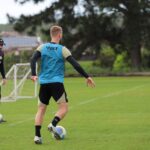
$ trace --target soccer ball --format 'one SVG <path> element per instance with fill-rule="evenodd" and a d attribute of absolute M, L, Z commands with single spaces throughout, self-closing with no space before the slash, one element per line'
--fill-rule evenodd
<path fill-rule="evenodd" d="M 4 121 L 3 120 L 3 116 L 4 115 L 0 114 L 0 122 Z"/>
<path fill-rule="evenodd" d="M 60 136 L 61 139 L 59 140 L 63 140 L 66 136 L 66 129 L 62 126 L 56 126 L 56 128 L 55 128 L 57 132 Z M 53 133 L 52 136 L 54 138 L 55 138 Z"/>

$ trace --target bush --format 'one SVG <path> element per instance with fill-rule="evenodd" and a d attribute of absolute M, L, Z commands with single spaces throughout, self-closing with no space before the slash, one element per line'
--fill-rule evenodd
<path fill-rule="evenodd" d="M 103 67 L 112 68 L 113 66 L 114 61 L 116 56 L 114 51 L 113 48 L 110 47 L 110 46 L 103 44 L 100 52 L 100 66 Z"/>
<path fill-rule="evenodd" d="M 100 76 L 111 75 L 112 73 L 110 69 L 108 68 L 102 68 L 99 66 L 93 66 L 93 61 L 78 61 L 79 63 L 89 75 L 94 76 Z M 80 76 L 80 74 L 67 62 L 66 61 L 65 68 L 65 76 Z"/>
<path fill-rule="evenodd" d="M 144 48 L 142 50 L 142 64 L 144 68 L 147 68 L 148 67 L 149 69 L 150 65 L 150 51 L 148 49 Z"/>
<path fill-rule="evenodd" d="M 11 67 L 11 66 L 17 63 L 29 63 L 30 61 L 30 59 L 33 53 L 33 51 L 21 51 L 20 50 L 19 55 L 15 55 L 15 52 L 5 53 L 5 58 L 4 62 L 6 73 Z"/>
<path fill-rule="evenodd" d="M 113 71 L 118 72 L 127 72 L 131 70 L 131 67 L 130 69 L 129 64 L 127 58 L 127 53 L 125 52 L 121 53 L 123 54 L 118 54 L 115 61 L 114 62 L 113 67 Z"/>

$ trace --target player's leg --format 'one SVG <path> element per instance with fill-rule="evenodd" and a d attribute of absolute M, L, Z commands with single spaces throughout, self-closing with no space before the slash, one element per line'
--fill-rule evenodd
<path fill-rule="evenodd" d="M 35 117 L 35 135 L 39 137 L 41 137 L 41 133 L 40 132 L 43 121 L 44 116 L 46 111 L 46 107 L 48 107 L 44 104 L 40 103 L 38 106 L 38 110 Z"/>
<path fill-rule="evenodd" d="M 35 133 L 34 142 L 37 144 L 42 144 L 41 132 L 41 128 L 43 121 L 44 115 L 46 111 L 46 105 L 41 103 L 40 103 L 38 107 L 38 110 L 35 117 Z"/>
<path fill-rule="evenodd" d="M 51 93 L 46 91 L 49 91 L 47 86 L 45 85 L 41 85 L 40 88 L 39 97 L 38 110 L 35 117 L 35 133 L 34 142 L 37 144 L 42 144 L 41 131 L 41 129 L 43 121 L 47 106 L 49 104 L 49 100 L 51 96 L 50 94 Z"/>
<path fill-rule="evenodd" d="M 61 121 L 59 120 L 62 120 L 67 113 L 68 111 L 68 104 L 65 102 L 61 102 L 63 103 L 59 103 L 58 106 L 59 108 L 56 114 L 55 115 L 55 116 L 52 121 L 48 126 L 48 130 L 54 134 L 54 137 L 58 140 L 62 138 L 60 136 L 55 129 L 56 125 Z"/>
<path fill-rule="evenodd" d="M 68 102 L 67 95 L 65 91 L 64 85 L 61 83 L 56 83 L 53 85 L 53 89 L 50 91 L 52 91 L 52 95 L 55 101 L 57 102 L 58 106 L 58 110 L 55 115 L 55 116 L 52 121 L 53 122 L 51 122 L 53 126 L 55 126 L 60 122 L 58 121 L 62 120 L 67 113 L 68 111 Z"/>
<path fill-rule="evenodd" d="M 64 118 L 68 111 L 68 103 L 66 102 L 60 102 L 62 103 L 58 103 L 58 110 L 56 114 L 54 115 L 57 116 L 62 120 Z"/>
<path fill-rule="evenodd" d="M 68 111 L 68 103 L 66 102 L 62 102 L 58 104 L 58 110 L 55 115 L 51 123 L 55 128 L 56 126 L 59 122 L 61 120 L 64 118 Z"/>
<path fill-rule="evenodd" d="M 58 106 L 58 110 L 55 115 L 52 121 L 48 126 L 48 130 L 54 133 L 55 137 L 58 139 L 60 138 L 59 135 L 58 136 L 56 132 L 55 134 L 55 128 L 56 126 L 60 121 L 61 120 L 64 118 L 68 111 L 68 102 L 67 97 L 64 87 L 65 86 L 61 83 L 57 83 L 53 85 L 52 95 L 56 102 L 57 102 Z"/>
<path fill-rule="evenodd" d="M 35 117 L 35 125 L 42 125 L 44 116 L 46 111 L 47 105 L 40 103 L 38 107 L 38 110 Z"/>

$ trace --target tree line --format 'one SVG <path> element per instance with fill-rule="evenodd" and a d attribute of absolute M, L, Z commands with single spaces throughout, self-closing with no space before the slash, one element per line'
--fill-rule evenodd
<path fill-rule="evenodd" d="M 49 29 L 50 25 L 54 24 L 58 24 L 62 26 L 64 31 L 64 38 L 62 42 L 70 49 L 71 49 L 74 56 L 79 59 L 82 56 L 83 52 L 89 51 L 91 54 L 95 54 L 96 58 L 94 59 L 101 59 L 103 54 L 103 46 L 105 42 L 113 49 L 115 53 L 119 55 L 126 54 L 126 60 L 130 63 L 131 67 L 135 69 L 140 70 L 143 64 L 144 59 L 142 55 L 142 50 L 145 49 L 150 50 L 150 0 L 87 0 L 58 0 L 51 3 L 45 10 L 40 12 L 39 14 L 26 16 L 21 14 L 20 18 L 15 18 L 12 16 L 8 15 L 9 21 L 11 23 L 14 25 L 14 29 L 20 32 L 25 32 L 31 35 L 36 35 L 39 31 L 42 35 L 43 39 L 49 40 Z M 45 0 L 15 0 L 19 3 L 23 4 L 27 2 L 32 1 L 36 4 Z M 147 62 L 146 67 L 150 67 L 150 54 L 146 56 Z"/>

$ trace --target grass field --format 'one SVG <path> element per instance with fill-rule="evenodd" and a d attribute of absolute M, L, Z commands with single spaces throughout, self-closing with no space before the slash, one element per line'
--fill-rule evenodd
<path fill-rule="evenodd" d="M 4 115 L 7 122 L 0 125 L 0 150 L 149 150 L 150 148 L 150 82 L 150 78 L 146 77 L 130 77 L 125 78 L 113 77 L 109 77 L 105 78 L 94 78 L 96 84 L 96 88 L 92 89 L 85 86 L 84 79 L 78 78 L 69 78 L 65 79 L 65 85 L 69 100 L 70 109 L 68 114 L 64 120 L 59 123 L 67 129 L 67 136 L 65 140 L 61 141 L 55 141 L 47 130 L 47 126 L 52 118 L 57 109 L 56 104 L 52 101 L 48 107 L 42 129 L 43 145 L 35 145 L 33 141 L 34 133 L 34 117 L 37 107 L 37 99 L 29 100 L 21 100 L 16 102 L 4 103 L 0 104 L 0 112 Z"/>

